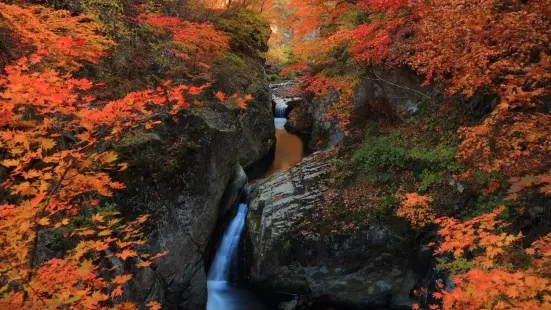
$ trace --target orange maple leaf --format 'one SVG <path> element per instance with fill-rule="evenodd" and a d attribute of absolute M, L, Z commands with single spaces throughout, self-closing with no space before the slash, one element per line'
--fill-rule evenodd
<path fill-rule="evenodd" d="M 121 285 L 125 283 L 131 279 L 132 279 L 132 275 L 128 274 L 124 275 L 120 275 L 115 277 L 112 281 L 112 282 L 117 284 L 121 284 Z"/>
<path fill-rule="evenodd" d="M 149 307 L 150 310 L 160 310 L 162 307 L 160 303 L 156 301 L 151 301 L 147 303 L 146 306 Z"/>
<path fill-rule="evenodd" d="M 115 255 L 123 260 L 126 260 L 128 258 L 137 257 L 137 253 L 135 251 L 127 249 L 125 249 L 120 253 L 118 253 Z"/>
<path fill-rule="evenodd" d="M 215 96 L 219 101 L 224 102 L 225 102 L 225 94 L 223 92 L 219 91 L 215 94 Z"/>

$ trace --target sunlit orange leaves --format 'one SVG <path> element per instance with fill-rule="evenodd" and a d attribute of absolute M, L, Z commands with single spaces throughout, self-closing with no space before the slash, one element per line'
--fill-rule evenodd
<path fill-rule="evenodd" d="M 71 77 L 71 72 L 81 66 L 83 62 L 98 62 L 112 42 L 99 35 L 100 27 L 85 16 L 74 17 L 63 11 L 56 11 L 39 6 L 21 7 L 17 5 L 0 4 L 2 18 L 1 25 L 16 33 L 24 45 L 19 52 L 28 53 L 3 70 L 0 79 L 0 150 L 3 154 L 0 163 L 6 173 L 2 185 L 7 195 L 0 208 L 0 256 L 2 263 L 0 267 L 0 308 L 66 308 L 95 309 L 107 306 L 110 298 L 122 295 L 123 284 L 131 279 L 129 275 L 120 275 L 122 270 L 104 269 L 99 258 L 119 259 L 136 264 L 148 264 L 167 253 L 155 255 L 145 262 L 135 248 L 145 243 L 141 229 L 148 216 L 141 216 L 135 221 L 121 221 L 115 212 L 97 211 L 100 196 L 112 196 L 113 191 L 123 189 L 125 185 L 112 179 L 108 172 L 126 169 L 127 165 L 118 161 L 118 155 L 106 146 L 132 131 L 141 128 L 149 129 L 161 122 L 152 117 L 157 112 L 177 114 L 180 110 L 195 106 L 194 97 L 210 85 L 196 86 L 176 85 L 169 80 L 156 88 L 130 93 L 118 100 L 100 101 L 92 93 L 95 84 L 87 79 Z M 47 229 L 53 234 L 58 233 L 69 245 L 62 258 L 38 257 L 39 235 Z M 133 305 L 124 302 L 114 308 L 134 309 Z M 76 214 L 86 219 L 76 224 Z"/>
<path fill-rule="evenodd" d="M 223 92 L 219 91 L 215 94 L 215 98 L 219 100 L 220 102 L 230 106 L 235 106 L 243 110 L 247 108 L 247 102 L 252 100 L 254 99 L 251 95 L 247 94 L 248 95 L 241 96 L 237 94 L 233 94 L 233 95 L 228 97 Z"/>
<path fill-rule="evenodd" d="M 517 246 L 523 234 L 512 235 L 502 231 L 509 226 L 497 217 L 504 211 L 502 206 L 492 212 L 464 222 L 455 219 L 444 217 L 435 221 L 442 226 L 438 233 L 445 239 L 437 246 L 436 254 L 452 253 L 455 259 L 468 258 L 472 260 L 472 267 L 467 272 L 455 275 L 453 279 L 455 286 L 453 290 L 447 291 L 440 287 L 440 291 L 433 294 L 435 298 L 442 300 L 442 309 L 546 309 L 551 307 L 551 291 L 549 287 L 550 282 L 549 277 L 551 264 L 549 253 L 550 235 L 538 240 L 529 248 L 524 250 Z M 519 265 L 516 260 L 522 255 L 532 256 L 529 264 Z"/>
<path fill-rule="evenodd" d="M 511 181 L 512 185 L 508 192 L 508 199 L 513 200 L 517 199 L 519 193 L 523 190 L 527 188 L 534 187 L 539 187 L 540 192 L 546 195 L 551 195 L 551 170 L 545 174 L 534 176 L 527 176 L 520 178 L 512 178 Z"/>
<path fill-rule="evenodd" d="M 13 4 L 0 3 L 0 10 L 3 17 L 0 21 L 0 26 L 5 27 L 16 33 L 21 42 L 28 45 L 38 51 L 36 54 L 31 54 L 30 58 L 20 58 L 19 65 L 33 65 L 38 64 L 44 56 L 48 60 L 44 63 L 52 66 L 72 70 L 79 68 L 83 61 L 95 63 L 102 57 L 106 55 L 107 49 L 115 43 L 100 34 L 102 28 L 89 17 L 84 15 L 73 17 L 69 11 L 55 10 L 38 5 L 24 7 Z"/>
<path fill-rule="evenodd" d="M 517 183 L 522 177 L 531 174 L 541 174 L 547 171 L 550 166 L 551 145 L 548 140 L 551 133 L 551 116 L 540 113 L 504 113 L 494 112 L 493 116 L 486 119 L 479 125 L 460 129 L 459 134 L 463 140 L 458 149 L 457 159 L 470 169 L 461 177 L 468 179 L 472 170 L 482 171 L 486 173 L 499 172 L 514 178 L 513 183 Z M 522 188 L 521 184 L 517 184 L 511 191 L 511 194 L 518 194 Z M 540 183 L 545 183 L 544 178 Z"/>
<path fill-rule="evenodd" d="M 225 34 L 215 29 L 211 23 L 198 23 L 186 21 L 175 17 L 171 17 L 158 14 L 147 14 L 143 13 L 137 18 L 139 22 L 165 31 L 171 35 L 174 46 L 170 50 L 174 55 L 190 65 L 188 69 L 199 72 L 208 72 L 213 62 L 218 58 L 223 55 L 223 52 L 229 49 L 229 37 Z"/>
<path fill-rule="evenodd" d="M 424 2 L 419 12 L 419 24 L 415 46 L 416 53 L 410 60 L 413 66 L 427 75 L 429 79 L 434 77 L 443 78 L 448 84 L 447 93 L 461 91 L 470 97 L 476 90 L 489 89 L 500 94 L 511 105 L 529 103 L 538 96 L 551 78 L 549 71 L 549 55 L 542 54 L 538 57 L 534 52 L 541 51 L 543 46 L 547 46 L 551 38 L 546 12 L 551 4 L 550 0 L 534 1 L 525 1 L 515 0 L 500 4 L 490 0 L 479 1 L 465 0 L 448 1 L 435 0 Z"/>
<path fill-rule="evenodd" d="M 430 196 L 426 196 L 420 195 L 416 193 L 407 193 L 403 195 L 397 195 L 400 202 L 400 206 L 397 211 L 396 214 L 401 217 L 406 218 L 415 228 L 420 229 L 425 227 L 433 223 L 436 217 L 436 213 L 433 211 L 429 205 L 432 201 L 432 198 Z"/>
<path fill-rule="evenodd" d="M 538 274 L 529 274 L 522 272 L 509 272 L 498 269 L 485 270 L 477 269 L 473 269 L 465 274 L 456 276 L 453 280 L 456 286 L 455 290 L 449 291 L 442 291 L 438 293 L 434 293 L 434 297 L 442 300 L 442 309 L 549 309 L 551 306 L 551 292 L 549 289 L 550 281 L 542 277 Z"/>
<path fill-rule="evenodd" d="M 452 218 L 444 217 L 437 219 L 435 222 L 440 225 L 439 235 L 443 237 L 444 241 L 440 243 L 436 253 L 450 252 L 456 257 L 461 257 L 475 251 L 480 249 L 485 250 L 475 259 L 486 267 L 492 267 L 497 257 L 506 253 L 508 247 L 522 238 L 522 234 L 512 235 L 499 231 L 508 226 L 504 221 L 497 218 L 503 211 L 505 207 L 500 207 L 491 213 L 480 216 L 464 222 Z"/>

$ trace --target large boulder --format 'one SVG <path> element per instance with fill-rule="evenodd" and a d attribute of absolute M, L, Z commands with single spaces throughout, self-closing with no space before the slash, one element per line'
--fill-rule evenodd
<path fill-rule="evenodd" d="M 417 255 L 410 238 L 403 232 L 397 232 L 380 220 L 372 219 L 369 224 L 346 234 L 326 233 L 305 233 L 307 223 L 314 223 L 322 220 L 325 197 L 330 188 L 327 177 L 331 167 L 325 154 L 316 153 L 288 171 L 278 173 L 260 182 L 251 194 L 245 237 L 245 247 L 248 251 L 243 258 L 248 269 L 248 279 L 252 285 L 259 288 L 308 295 L 316 300 L 353 306 L 382 305 L 389 306 L 409 304 L 408 297 L 415 284 L 418 277 L 412 266 Z"/>
<path fill-rule="evenodd" d="M 241 166 L 245 166 L 264 156 L 276 144 L 269 88 L 260 65 L 251 65 L 250 77 L 256 75 L 256 88 L 251 92 L 255 100 L 248 103 L 247 110 L 242 110 L 214 103 L 206 103 L 203 109 L 181 113 L 176 124 L 169 116 L 153 132 L 139 132 L 120 141 L 115 147 L 129 165 L 129 169 L 115 177 L 125 182 L 127 189 L 117 194 L 113 201 L 125 216 L 131 217 L 140 214 L 152 214 L 146 230 L 147 244 L 145 252 L 154 253 L 165 251 L 170 253 L 157 260 L 151 268 L 142 269 L 135 273 L 133 281 L 128 285 L 129 293 L 127 297 L 142 305 L 151 300 L 162 301 L 164 309 L 204 309 L 206 302 L 206 274 L 214 240 L 213 233 L 220 215 L 237 201 L 236 192 L 247 183 Z"/>

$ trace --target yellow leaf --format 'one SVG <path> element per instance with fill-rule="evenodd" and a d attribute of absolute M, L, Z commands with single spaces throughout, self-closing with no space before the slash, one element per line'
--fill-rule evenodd
<path fill-rule="evenodd" d="M 84 260 L 78 270 L 81 275 L 84 276 L 88 275 L 89 274 L 93 271 L 93 266 L 91 261 L 89 260 Z"/>
<path fill-rule="evenodd" d="M 66 218 L 65 217 L 62 221 L 55 224 L 55 227 L 58 228 L 65 226 L 69 224 L 69 220 Z"/>
<path fill-rule="evenodd" d="M 90 229 L 86 230 L 76 233 L 80 236 L 89 236 L 95 234 L 95 231 Z"/>
<path fill-rule="evenodd" d="M 40 218 L 37 222 L 37 224 L 42 226 L 46 226 L 50 224 L 50 222 L 49 218 L 45 217 L 44 218 Z"/>
<path fill-rule="evenodd" d="M 154 260 L 167 255 L 168 253 L 168 251 L 163 251 L 165 252 L 159 253 L 151 257 L 150 260 Z"/>
<path fill-rule="evenodd" d="M 151 301 L 147 303 L 146 306 L 149 307 L 150 310 L 160 310 L 162 308 L 160 303 L 156 301 Z"/>
<path fill-rule="evenodd" d="M 3 166 L 8 167 L 16 167 L 18 166 L 20 162 L 18 160 L 12 159 L 6 159 L 8 160 L 4 160 L 1 162 Z"/>
<path fill-rule="evenodd" d="M 34 189 L 29 182 L 25 182 L 13 187 L 16 194 L 27 195 L 31 195 L 34 191 Z"/>
<path fill-rule="evenodd" d="M 150 267 L 152 263 L 149 261 L 145 261 L 141 262 L 135 265 L 137 266 L 135 267 L 142 268 Z"/>
<path fill-rule="evenodd" d="M 122 290 L 122 286 L 117 286 L 111 293 L 111 297 L 113 298 L 118 296 L 122 296 L 123 292 Z"/>
<path fill-rule="evenodd" d="M 44 150 L 49 150 L 55 147 L 56 146 L 56 142 L 52 139 L 41 139 L 40 142 L 41 145 Z"/>
<path fill-rule="evenodd" d="M 128 168 L 128 164 L 127 163 L 123 163 L 119 165 L 119 171 L 124 171 Z"/>
<path fill-rule="evenodd" d="M 150 216 L 151 215 L 144 215 L 140 217 L 136 220 L 140 223 L 145 223 Z"/>
<path fill-rule="evenodd" d="M 19 231 L 24 233 L 25 232 L 29 229 L 31 225 L 29 221 L 26 221 L 22 223 L 19 228 Z"/>
<path fill-rule="evenodd" d="M 92 215 L 92 220 L 93 222 L 102 223 L 104 222 L 104 216 L 103 216 L 98 213 L 99 214 Z"/>
<path fill-rule="evenodd" d="M 109 163 L 113 162 L 117 160 L 118 156 L 116 153 L 112 152 L 105 152 L 98 157 L 98 160 L 104 163 Z"/>
<path fill-rule="evenodd" d="M 111 235 L 111 234 L 113 231 L 109 229 L 105 230 L 104 230 L 100 232 L 99 232 L 98 236 L 101 237 L 103 237 Z"/>

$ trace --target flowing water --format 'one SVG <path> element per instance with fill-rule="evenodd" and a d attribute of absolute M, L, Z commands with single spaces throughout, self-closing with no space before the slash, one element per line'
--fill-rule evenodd
<path fill-rule="evenodd" d="M 236 215 L 229 225 L 223 237 L 209 271 L 207 284 L 208 292 L 207 310 L 258 310 L 265 309 L 253 293 L 239 288 L 232 284 L 231 280 L 233 272 L 237 262 L 237 252 L 242 232 L 244 228 L 247 211 L 247 204 L 241 204 Z M 286 170 L 297 164 L 301 160 L 304 155 L 304 142 L 298 137 L 288 132 L 284 127 L 287 121 L 286 116 L 288 108 L 287 103 L 297 98 L 281 98 L 274 96 L 275 107 L 274 108 L 274 123 L 276 131 L 276 145 L 274 159 L 270 167 L 262 176 L 264 178 L 278 171 Z"/>
<path fill-rule="evenodd" d="M 261 309 L 254 295 L 245 290 L 242 290 L 232 285 L 230 281 L 231 269 L 234 264 L 237 260 L 237 251 L 242 232 L 245 224 L 245 219 L 247 211 L 247 204 L 240 204 L 237 214 L 230 224 L 224 235 L 211 267 L 209 271 L 207 283 L 208 293 L 207 310 L 220 310 L 225 309 L 230 310 L 253 309 Z"/>
<path fill-rule="evenodd" d="M 298 164 L 304 155 L 304 142 L 297 136 L 288 132 L 284 126 L 288 119 L 282 118 L 275 118 L 276 138 L 276 144 L 274 160 L 270 168 L 264 173 L 263 178 L 267 177 L 276 172 L 286 170 Z"/>

